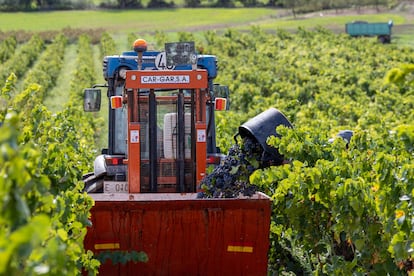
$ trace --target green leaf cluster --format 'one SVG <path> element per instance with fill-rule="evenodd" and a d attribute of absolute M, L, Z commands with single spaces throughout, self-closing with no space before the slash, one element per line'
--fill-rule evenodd
<path fill-rule="evenodd" d="M 131 261 L 135 263 L 140 262 L 146 262 L 148 261 L 148 257 L 144 252 L 130 251 L 124 252 L 126 251 L 117 251 L 111 250 L 113 251 L 103 251 L 98 254 L 97 254 L 96 258 L 102 263 L 104 263 L 110 260 L 112 264 L 116 265 L 117 264 L 123 264 L 123 265 Z"/>
<path fill-rule="evenodd" d="M 10 36 L 4 40 L 0 43 L 0 62 L 3 63 L 13 55 L 17 45 L 17 41 L 15 36 Z"/>
<path fill-rule="evenodd" d="M 116 46 L 115 42 L 109 33 L 105 32 L 104 32 L 101 37 L 99 45 L 100 49 L 101 58 L 102 60 L 105 56 L 112 55 L 118 52 L 116 48 Z M 128 45 L 132 45 L 132 42 L 131 44 Z"/>

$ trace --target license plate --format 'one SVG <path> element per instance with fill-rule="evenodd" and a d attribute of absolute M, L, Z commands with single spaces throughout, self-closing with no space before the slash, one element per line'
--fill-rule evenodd
<path fill-rule="evenodd" d="M 111 181 L 105 181 L 104 183 L 103 192 L 106 193 L 128 193 L 129 191 L 127 182 Z"/>

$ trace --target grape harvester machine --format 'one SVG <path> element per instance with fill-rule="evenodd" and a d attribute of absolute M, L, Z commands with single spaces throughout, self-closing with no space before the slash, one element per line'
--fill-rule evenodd
<path fill-rule="evenodd" d="M 215 144 L 215 132 L 214 111 L 227 108 L 228 87 L 212 84 L 217 72 L 216 56 L 196 54 L 193 43 L 167 43 L 164 52 L 148 51 L 145 40 L 139 39 L 134 42 L 134 51 L 104 58 L 104 73 L 109 103 L 108 147 L 94 161 L 94 172 L 84 176 L 85 188 L 95 202 L 91 210 L 92 226 L 88 228 L 84 243 L 86 249 L 92 250 L 97 256 L 110 252 L 112 256 L 144 251 L 148 258 L 147 262 L 136 262 L 118 263 L 110 258 L 100 265 L 100 275 L 266 275 L 269 243 L 270 211 L 270 200 L 265 194 L 257 193 L 252 197 L 197 199 L 198 184 L 205 175 L 208 166 L 220 160 L 221 155 Z M 100 107 L 100 88 L 85 89 L 84 111 L 97 111 Z"/>

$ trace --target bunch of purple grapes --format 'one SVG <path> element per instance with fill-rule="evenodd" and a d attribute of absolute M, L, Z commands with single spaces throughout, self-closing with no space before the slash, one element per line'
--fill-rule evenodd
<path fill-rule="evenodd" d="M 240 144 L 236 144 L 231 147 L 226 157 L 221 164 L 214 168 L 213 172 L 204 177 L 201 182 L 201 187 L 203 192 L 199 194 L 199 197 L 204 198 L 233 198 L 238 196 L 241 194 L 245 196 L 252 196 L 256 191 L 257 187 L 249 182 L 249 177 L 254 171 L 260 167 L 263 149 L 259 143 L 253 138 L 245 137 Z"/>

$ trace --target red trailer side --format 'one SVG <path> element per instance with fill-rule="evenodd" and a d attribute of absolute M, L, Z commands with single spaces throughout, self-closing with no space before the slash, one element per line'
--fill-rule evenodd
<path fill-rule="evenodd" d="M 88 229 L 84 246 L 98 254 L 106 250 L 119 251 L 144 251 L 148 256 L 148 262 L 129 262 L 124 265 L 120 264 L 113 265 L 110 260 L 101 266 L 99 275 L 266 275 L 269 244 L 269 236 L 271 203 L 269 197 L 261 193 L 249 198 L 215 199 L 197 199 L 194 193 L 185 194 L 91 194 L 95 201 L 95 205 L 92 209 L 92 227 Z"/>

